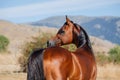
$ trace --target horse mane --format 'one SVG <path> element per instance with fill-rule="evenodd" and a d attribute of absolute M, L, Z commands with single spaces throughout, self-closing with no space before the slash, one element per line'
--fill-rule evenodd
<path fill-rule="evenodd" d="M 81 34 L 80 37 L 81 35 L 83 39 L 86 39 L 83 41 L 83 45 L 86 43 L 90 49 L 92 49 L 91 44 L 89 37 L 87 33 L 83 28 L 84 27 L 82 27 L 76 23 L 74 23 L 74 24 L 77 29 L 80 28 L 81 29 L 80 34 Z"/>

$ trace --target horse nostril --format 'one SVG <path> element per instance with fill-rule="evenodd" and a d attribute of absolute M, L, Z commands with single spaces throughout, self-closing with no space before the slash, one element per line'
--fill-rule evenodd
<path fill-rule="evenodd" d="M 50 47 L 55 46 L 55 42 L 53 41 L 47 41 L 47 47 Z"/>

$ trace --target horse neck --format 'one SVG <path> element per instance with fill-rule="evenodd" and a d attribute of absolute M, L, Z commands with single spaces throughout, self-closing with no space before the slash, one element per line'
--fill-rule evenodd
<path fill-rule="evenodd" d="M 74 34 L 74 38 L 73 42 L 77 47 L 78 49 L 75 51 L 79 53 L 80 51 L 81 53 L 81 49 L 83 52 L 83 49 L 85 53 L 86 52 L 89 54 L 93 54 L 93 52 L 89 38 L 85 30 L 81 27 L 80 26 L 81 30 L 79 35 L 75 33 Z"/>
<path fill-rule="evenodd" d="M 79 55 L 80 52 L 81 55 L 81 52 L 85 52 L 83 54 L 85 53 L 89 55 L 94 55 L 93 52 L 93 50 L 86 44 L 85 43 L 82 47 L 78 47 L 76 51 Z"/>

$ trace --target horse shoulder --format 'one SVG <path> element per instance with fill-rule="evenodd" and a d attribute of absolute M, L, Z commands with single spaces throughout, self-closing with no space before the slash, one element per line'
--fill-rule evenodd
<path fill-rule="evenodd" d="M 62 80 L 66 80 L 66 79 L 69 75 L 71 68 L 72 64 L 71 66 L 72 58 L 72 57 L 69 51 L 65 50 L 64 48 L 58 47 L 50 47 L 52 48 L 47 48 L 44 53 L 43 64 L 44 62 L 44 68 L 45 76 L 47 76 L 47 78 L 54 79 L 56 80 L 58 78 Z"/>

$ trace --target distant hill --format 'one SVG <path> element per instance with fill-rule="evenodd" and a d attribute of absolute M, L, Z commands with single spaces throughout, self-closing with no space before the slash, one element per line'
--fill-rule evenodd
<path fill-rule="evenodd" d="M 108 40 L 114 43 L 120 44 L 120 17 L 104 16 L 106 17 L 95 17 L 79 16 L 69 16 L 69 17 L 73 22 L 77 23 L 83 27 L 85 28 L 85 29 L 90 35 L 98 37 L 105 40 Z M 50 17 L 43 20 L 42 20 L 35 22 L 28 23 L 28 24 L 36 26 L 43 26 L 54 27 L 59 28 L 64 24 L 65 20 L 65 16 L 58 16 L 54 17 Z"/>

